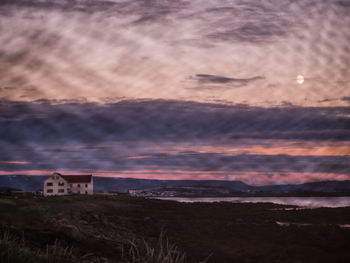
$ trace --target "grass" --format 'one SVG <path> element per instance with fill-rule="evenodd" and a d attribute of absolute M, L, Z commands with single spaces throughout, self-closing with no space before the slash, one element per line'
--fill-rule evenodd
<path fill-rule="evenodd" d="M 128 253 L 125 259 L 126 263 L 186 263 L 186 254 L 179 251 L 176 245 L 170 243 L 167 237 L 165 237 L 165 232 L 162 228 L 156 247 L 153 247 L 147 242 L 143 239 L 141 244 L 136 244 L 135 240 L 129 240 L 129 246 Z"/>
<path fill-rule="evenodd" d="M 92 262 L 100 263 L 101 262 L 108 262 L 108 260 L 102 258 L 96 257 L 92 253 L 78 257 L 75 252 L 72 246 L 62 246 L 58 240 L 55 241 L 53 245 L 46 245 L 46 249 L 44 253 L 39 250 L 34 251 L 27 247 L 24 237 L 20 238 L 17 237 L 8 230 L 5 230 L 0 237 L 0 263 L 69 263 Z M 154 247 L 144 240 L 138 245 L 135 241 L 129 240 L 127 253 L 124 257 L 124 263 L 186 263 L 186 254 L 179 251 L 175 244 L 171 244 L 166 236 L 164 230 L 162 230 L 156 246 Z"/>
<path fill-rule="evenodd" d="M 11 237 L 10 233 L 7 231 L 0 236 L 0 263 L 33 263 L 37 262 L 37 258 L 35 254 L 32 253 L 29 249 L 25 247 L 25 243 L 23 239 L 19 239 L 12 236 Z"/>
<path fill-rule="evenodd" d="M 166 231 L 162 227 L 156 246 L 153 246 L 143 238 L 141 242 L 135 242 L 135 240 L 129 240 L 129 242 L 126 256 L 124 256 L 124 263 L 187 263 L 186 252 L 181 252 L 175 244 L 170 242 L 166 235 Z M 209 257 L 207 257 L 204 261 L 198 263 L 206 263 Z"/>
<path fill-rule="evenodd" d="M 81 257 L 76 257 L 73 252 L 73 247 L 65 246 L 67 247 L 65 247 L 60 244 L 58 240 L 55 240 L 54 244 L 50 246 L 51 245 L 46 245 L 46 252 L 44 256 L 43 257 L 43 262 L 48 263 L 55 263 L 76 262 L 82 262 L 83 259 L 88 257 L 90 255 L 88 254 Z"/>
<path fill-rule="evenodd" d="M 46 245 L 46 249 L 44 253 L 39 250 L 32 250 L 27 246 L 25 241 L 23 237 L 20 239 L 7 230 L 1 234 L 0 239 L 0 263 L 77 263 L 82 262 L 86 259 L 93 256 L 92 254 L 86 254 L 82 256 L 78 257 L 75 255 L 73 247 L 66 246 L 65 247 L 60 244 L 56 239 L 53 245 Z"/>

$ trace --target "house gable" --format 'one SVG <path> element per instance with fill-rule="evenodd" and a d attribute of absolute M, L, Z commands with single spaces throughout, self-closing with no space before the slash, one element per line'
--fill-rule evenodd
<path fill-rule="evenodd" d="M 45 196 L 54 195 L 63 195 L 68 194 L 68 183 L 60 174 L 56 173 L 54 173 L 44 181 L 44 187 L 43 191 Z"/>

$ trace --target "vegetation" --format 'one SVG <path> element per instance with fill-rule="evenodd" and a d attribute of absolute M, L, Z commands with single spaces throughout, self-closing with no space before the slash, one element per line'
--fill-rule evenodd
<path fill-rule="evenodd" d="M 0 198 L 0 263 L 19 262 L 79 262 L 86 263 L 90 262 L 103 263 L 119 262 L 148 263 L 165 263 L 200 262 L 208 257 L 207 263 L 244 262 L 350 262 L 350 229 L 338 226 L 350 223 L 350 208 L 327 208 L 299 210 L 294 207 L 262 203 L 258 204 L 206 203 L 180 203 L 125 196 L 66 196 L 48 198 L 36 197 L 17 198 L 9 197 Z M 294 224 L 279 225 L 275 222 L 290 222 Z M 166 233 L 160 229 L 167 228 Z"/>
<path fill-rule="evenodd" d="M 103 262 L 108 262 L 109 260 L 102 258 L 94 257 L 93 254 L 87 254 L 78 258 L 74 253 L 73 247 L 62 247 L 57 239 L 53 245 L 46 245 L 45 253 L 43 253 L 39 250 L 35 252 L 31 250 L 27 247 L 23 238 L 21 239 L 16 238 L 7 231 L 2 233 L 0 241 L 0 263 L 34 263 L 38 262 L 43 263 L 63 263 L 94 262 L 98 263 Z M 127 252 L 122 251 L 123 257 L 125 263 L 186 263 L 186 254 L 180 252 L 174 244 L 170 244 L 168 238 L 164 236 L 165 232 L 162 231 L 159 238 L 157 246 L 153 247 L 145 240 L 140 244 L 138 244 L 134 241 L 129 240 Z"/>
<path fill-rule="evenodd" d="M 186 254 L 179 251 L 175 244 L 170 244 L 168 238 L 164 236 L 166 231 L 162 230 L 156 247 L 152 247 L 147 241 L 143 239 L 141 243 L 137 244 L 134 240 L 129 240 L 129 244 L 128 252 L 125 257 L 126 263 L 186 263 Z"/>
<path fill-rule="evenodd" d="M 35 250 L 31 250 L 26 244 L 24 238 L 20 239 L 11 234 L 8 230 L 1 234 L 0 241 L 0 263 L 56 263 L 85 262 L 83 261 L 91 255 L 88 254 L 78 258 L 74 255 L 72 247 L 62 247 L 57 239 L 53 245 L 46 245 L 46 251 Z"/>
<path fill-rule="evenodd" d="M 36 256 L 32 253 L 24 246 L 24 242 L 25 241 L 16 239 L 11 236 L 10 236 L 9 232 L 3 232 L 0 238 L 0 263 L 34 263 L 36 262 Z"/>

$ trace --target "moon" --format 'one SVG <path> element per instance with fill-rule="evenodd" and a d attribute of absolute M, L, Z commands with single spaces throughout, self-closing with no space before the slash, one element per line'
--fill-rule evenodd
<path fill-rule="evenodd" d="M 302 84 L 304 83 L 304 76 L 302 75 L 298 75 L 296 79 L 297 83 L 301 85 Z"/>

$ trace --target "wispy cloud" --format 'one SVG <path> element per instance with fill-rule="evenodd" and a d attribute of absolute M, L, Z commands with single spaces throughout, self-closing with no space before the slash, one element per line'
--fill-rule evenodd
<path fill-rule="evenodd" d="M 0 36 L 0 87 L 12 86 L 20 89 L 33 84 L 37 92 L 14 92 L 1 96 L 12 100 L 48 98 L 53 99 L 69 99 L 80 96 L 96 101 L 100 97 L 125 97 L 132 98 L 145 97 L 178 99 L 199 97 L 203 102 L 217 90 L 223 91 L 216 94 L 220 99 L 249 103 L 249 95 L 239 91 L 229 92 L 231 87 L 241 87 L 258 80 L 250 79 L 255 76 L 273 77 L 281 92 L 274 92 L 277 101 L 288 100 L 289 89 L 296 66 L 291 58 L 300 56 L 304 59 L 320 60 L 318 72 L 328 80 L 333 79 L 327 75 L 334 75 L 334 84 L 348 76 L 347 21 L 344 17 L 347 9 L 345 1 L 294 1 L 264 0 L 259 2 L 252 0 L 214 1 L 126 0 L 120 1 L 20 0 L 0 1 L 0 10 L 4 27 L 13 30 L 4 30 Z M 334 32 L 334 38 L 326 34 L 324 39 L 318 39 L 321 22 L 331 18 L 327 32 Z M 184 87 L 181 82 L 194 72 L 205 73 L 194 76 L 196 83 L 190 87 Z M 317 83 L 317 89 L 322 88 L 326 97 L 332 93 L 324 88 L 325 83 Z M 334 55 L 332 43 L 339 43 L 339 55 Z M 299 105 L 308 104 L 299 96 L 293 96 Z M 251 92 L 259 93 L 262 87 L 252 85 Z M 310 75 L 319 75 L 311 65 L 305 71 L 313 71 Z M 335 97 L 346 96 L 338 88 Z M 335 64 L 328 68 L 328 58 L 332 58 Z M 232 66 L 233 78 L 227 66 Z M 320 100 L 320 95 L 311 102 Z"/>
<path fill-rule="evenodd" d="M 247 83 L 251 81 L 259 80 L 264 78 L 260 76 L 258 76 L 250 78 L 234 78 L 219 76 L 215 75 L 203 74 L 197 74 L 195 79 L 199 81 L 201 83 L 236 83 L 234 82 L 243 83 Z"/>
<path fill-rule="evenodd" d="M 342 96 L 344 97 L 336 98 L 329 98 L 318 101 L 320 103 L 328 102 L 337 101 L 344 101 L 350 103 L 350 97 L 348 96 Z"/>
<path fill-rule="evenodd" d="M 114 14 L 125 15 L 138 15 L 138 18 L 133 22 L 140 23 L 154 22 L 157 20 L 172 13 L 175 13 L 182 8 L 186 6 L 186 1 L 174 1 L 166 0 L 162 1 L 152 0 L 139 0 L 131 1 L 133 0 L 119 1 L 106 1 L 102 0 L 98 1 L 80 0 L 81 1 L 62 0 L 58 1 L 52 0 L 35 1 L 31 0 L 12 0 L 6 1 L 0 1 L 0 6 L 6 7 L 29 8 L 36 10 L 38 10 L 68 12 L 78 12 L 90 14 L 101 12 L 112 15 Z"/>
<path fill-rule="evenodd" d="M 334 2 L 335 4 L 345 8 L 350 8 L 350 2 L 348 1 L 346 1 L 342 0 L 344 1 L 339 0 L 341 1 L 336 1 Z"/>
<path fill-rule="evenodd" d="M 10 165 L 13 164 L 18 165 L 29 164 L 29 162 L 25 161 L 0 161 L 1 164 L 6 164 Z"/>
<path fill-rule="evenodd" d="M 265 78 L 261 76 L 257 76 L 249 78 L 235 78 L 215 75 L 205 74 L 196 74 L 194 77 L 192 76 L 188 79 L 193 82 L 193 81 L 196 82 L 197 86 L 193 87 L 189 87 L 189 89 L 212 89 L 233 88 L 242 87 L 247 85 L 252 82 L 254 82 L 258 80 L 264 79 Z"/>
<path fill-rule="evenodd" d="M 343 97 L 341 97 L 340 100 L 349 102 L 350 104 L 350 96 L 346 96 L 348 97 L 345 96 Z"/>

